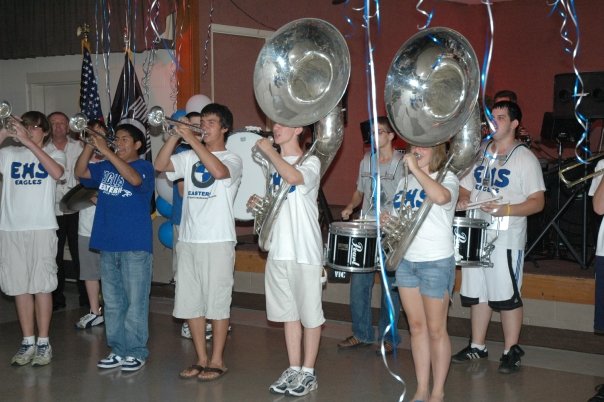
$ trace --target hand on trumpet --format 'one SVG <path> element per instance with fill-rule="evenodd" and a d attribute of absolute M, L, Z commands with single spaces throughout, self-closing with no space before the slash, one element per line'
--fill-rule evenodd
<path fill-rule="evenodd" d="M 92 147 L 99 153 L 104 156 L 106 156 L 111 153 L 114 153 L 112 149 L 110 148 L 106 138 L 99 133 L 90 131 L 88 134 L 88 141 L 86 141 L 86 145 Z"/>
<path fill-rule="evenodd" d="M 18 142 L 22 142 L 25 146 L 32 138 L 31 132 L 23 125 L 20 119 L 14 116 L 10 116 L 5 125 L 2 129 L 2 133 L 6 136 L 14 139 Z"/>
<path fill-rule="evenodd" d="M 255 215 L 256 212 L 263 202 L 263 198 L 257 195 L 258 194 L 253 194 L 248 200 L 246 204 L 247 209 L 250 211 Z"/>

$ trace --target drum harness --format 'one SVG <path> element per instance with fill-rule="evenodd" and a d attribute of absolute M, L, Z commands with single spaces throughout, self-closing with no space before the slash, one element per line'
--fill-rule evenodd
<path fill-rule="evenodd" d="M 487 151 L 493 140 L 489 140 L 484 148 L 482 159 L 478 165 L 484 165 L 485 167 L 481 181 L 481 185 L 485 186 L 489 186 L 490 180 L 490 168 L 495 162 L 499 162 L 499 166 L 504 166 L 515 151 L 520 147 L 524 147 L 528 148 L 527 144 L 522 142 L 517 142 L 511 150 L 505 155 L 492 154 Z M 499 235 L 501 220 L 491 216 L 491 224 L 496 223 L 495 228 L 491 229 L 487 226 L 487 230 L 495 230 L 495 237 L 486 245 L 481 257 L 484 257 L 486 261 L 490 262 L 490 256 L 494 248 L 494 242 L 498 239 Z M 492 196 L 498 196 L 492 189 L 491 192 Z M 477 199 L 479 194 L 477 194 L 475 199 Z"/>

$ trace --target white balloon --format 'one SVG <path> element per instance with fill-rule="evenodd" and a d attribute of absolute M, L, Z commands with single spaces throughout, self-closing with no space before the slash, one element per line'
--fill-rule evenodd
<path fill-rule="evenodd" d="M 210 98 L 205 95 L 201 94 L 196 94 L 189 99 L 186 104 L 186 113 L 195 112 L 200 112 L 207 105 L 212 102 Z"/>
<path fill-rule="evenodd" d="M 158 195 L 165 200 L 170 204 L 174 203 L 173 202 L 173 182 L 167 178 L 165 173 L 163 172 L 157 175 L 155 184 Z"/>

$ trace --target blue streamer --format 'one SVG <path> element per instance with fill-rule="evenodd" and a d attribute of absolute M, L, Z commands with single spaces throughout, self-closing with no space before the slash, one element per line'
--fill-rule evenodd
<path fill-rule="evenodd" d="M 489 26 L 486 37 L 486 48 L 483 63 L 481 78 L 482 106 L 488 123 L 490 132 L 483 140 L 483 142 L 487 142 L 491 140 L 497 129 L 496 123 L 490 109 L 486 103 L 486 89 L 488 80 L 490 65 L 492 57 L 494 41 L 494 21 L 492 11 L 492 4 L 491 0 L 482 0 L 486 7 L 489 20 Z M 491 159 L 496 159 L 497 154 L 490 154 L 486 148 L 485 151 L 484 156 Z"/>

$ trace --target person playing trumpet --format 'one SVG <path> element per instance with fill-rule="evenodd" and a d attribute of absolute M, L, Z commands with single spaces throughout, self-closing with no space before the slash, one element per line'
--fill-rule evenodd
<path fill-rule="evenodd" d="M 448 170 L 441 182 L 436 181 L 437 175 L 446 162 L 446 143 L 431 147 L 412 146 L 409 152 L 403 157 L 410 174 L 405 185 L 406 177 L 401 178 L 393 200 L 393 213 L 405 208 L 416 212 L 428 198 L 434 203 L 396 270 L 396 281 L 404 311 L 408 319 L 413 359 L 417 381 L 417 389 L 412 400 L 437 402 L 444 400 L 444 387 L 450 363 L 451 344 L 447 330 L 447 314 L 455 278 L 455 265 L 452 226 L 459 189 L 459 181 L 456 175 Z M 396 218 L 384 212 L 380 218 L 383 225 Z M 429 390 L 431 371 L 433 379 L 432 391 Z"/>
<path fill-rule="evenodd" d="M 12 127 L 0 129 L 0 145 L 10 136 L 15 138 L 24 146 L 9 146 L 0 148 L 0 172 L 3 176 L 0 209 L 0 272 L 0 288 L 6 295 L 15 297 L 15 304 L 23 337 L 20 347 L 11 360 L 11 364 L 22 366 L 31 362 L 34 367 L 49 364 L 52 358 L 52 348 L 49 342 L 49 332 L 52 313 L 52 292 L 57 286 L 57 267 L 56 263 L 57 243 L 56 230 L 58 226 L 55 214 L 55 190 L 57 182 L 64 174 L 65 154 L 60 150 L 46 151 L 42 148 L 50 133 L 50 125 L 45 115 L 34 110 L 23 114 L 20 121 L 9 122 Z M 35 336 L 36 325 L 38 332 L 37 342 Z"/>
<path fill-rule="evenodd" d="M 98 361 L 97 367 L 104 369 L 120 367 L 122 371 L 136 371 L 143 367 L 149 355 L 147 344 L 148 336 L 149 297 L 151 284 L 153 236 L 150 205 L 154 189 L 154 172 L 151 163 L 138 157 L 145 152 L 146 137 L 141 130 L 132 124 L 119 124 L 116 129 L 116 153 L 111 150 L 103 133 L 91 132 L 91 143 L 87 143 L 75 166 L 75 173 L 84 187 L 99 189 L 90 242 L 90 247 L 100 251 L 100 263 L 106 337 L 111 351 L 108 356 Z M 104 160 L 97 163 L 89 163 L 95 148 L 104 156 Z"/>
<path fill-rule="evenodd" d="M 226 106 L 211 102 L 201 110 L 201 127 L 203 131 L 203 144 L 189 125 L 176 125 L 176 132 L 180 135 L 170 136 L 159 152 L 155 161 L 156 170 L 167 173 L 168 180 L 184 179 L 182 214 L 178 242 L 176 246 L 177 260 L 175 299 L 173 315 L 178 318 L 187 320 L 196 352 L 196 362 L 180 372 L 179 376 L 184 379 L 197 379 L 201 381 L 210 381 L 218 379 L 228 371 L 223 360 L 229 322 L 233 286 L 236 236 L 233 212 L 233 203 L 241 180 L 242 162 L 239 156 L 227 150 L 225 146 L 226 139 L 232 128 L 234 116 Z M 212 320 L 213 343 L 211 358 L 207 354 L 205 332 L 207 318 Z M 191 150 L 173 154 L 181 138 L 191 146 Z"/>

